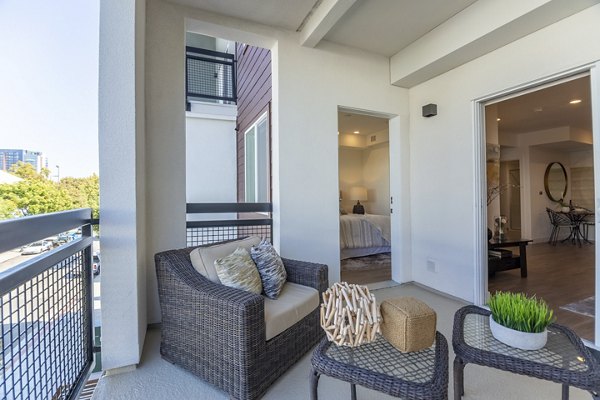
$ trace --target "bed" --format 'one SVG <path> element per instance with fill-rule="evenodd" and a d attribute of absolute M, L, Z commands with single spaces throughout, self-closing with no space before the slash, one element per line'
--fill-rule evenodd
<path fill-rule="evenodd" d="M 340 241 L 341 259 L 359 257 L 381 253 L 391 252 L 390 216 L 367 214 L 362 215 L 358 214 L 347 214 L 345 215 L 340 215 Z"/>

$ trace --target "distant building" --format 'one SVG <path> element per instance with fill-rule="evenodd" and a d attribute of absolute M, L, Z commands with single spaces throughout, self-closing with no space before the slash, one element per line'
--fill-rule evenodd
<path fill-rule="evenodd" d="M 0 170 L 8 171 L 11 167 L 13 165 L 20 161 L 30 164 L 35 167 L 37 172 L 41 172 L 41 168 L 48 168 L 48 162 L 47 158 L 43 156 L 42 152 L 19 149 L 0 149 Z"/>

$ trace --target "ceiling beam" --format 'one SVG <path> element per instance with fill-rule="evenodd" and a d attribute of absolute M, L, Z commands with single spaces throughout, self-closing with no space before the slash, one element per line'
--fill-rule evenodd
<path fill-rule="evenodd" d="M 391 83 L 397 86 L 409 88 L 477 58 L 591 6 L 598 4 L 599 0 L 533 0 L 529 1 L 515 0 L 503 0 L 502 2 L 488 1 L 478 1 L 434 29 L 393 56 L 390 61 Z"/>
<path fill-rule="evenodd" d="M 323 0 L 317 8 L 312 10 L 312 14 L 308 18 L 300 32 L 300 45 L 307 47 L 315 47 L 327 34 L 340 19 L 357 0 Z"/>

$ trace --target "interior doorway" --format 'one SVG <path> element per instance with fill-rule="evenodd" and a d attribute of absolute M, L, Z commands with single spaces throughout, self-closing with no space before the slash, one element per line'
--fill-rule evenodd
<path fill-rule="evenodd" d="M 508 216 L 508 231 L 515 235 L 521 236 L 521 194 L 520 171 L 519 160 L 511 160 L 509 161 L 500 161 L 500 185 L 507 190 L 500 195 L 500 214 Z"/>
<path fill-rule="evenodd" d="M 343 109 L 338 111 L 338 154 L 340 221 L 340 270 L 341 280 L 351 283 L 366 284 L 391 281 L 392 277 L 390 183 L 390 134 L 388 118 L 377 115 Z"/>
<path fill-rule="evenodd" d="M 593 343 L 595 336 L 595 282 L 596 260 L 595 229 L 586 229 L 595 225 L 594 130 L 592 122 L 592 101 L 590 73 L 583 73 L 485 102 L 485 129 L 488 203 L 486 208 L 488 227 L 493 226 L 493 237 L 487 246 L 487 285 L 489 292 L 502 291 L 521 292 L 544 299 L 553 310 L 558 322 L 571 328 L 583 338 Z M 561 171 L 559 182 L 549 181 L 549 171 Z M 566 226 L 559 226 L 558 218 L 567 222 Z M 497 196 L 490 199 L 490 191 Z"/>

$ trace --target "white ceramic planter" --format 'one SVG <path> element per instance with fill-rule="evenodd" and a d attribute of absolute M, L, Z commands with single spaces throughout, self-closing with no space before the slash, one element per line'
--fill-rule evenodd
<path fill-rule="evenodd" d="M 489 323 L 492 334 L 495 338 L 501 342 L 513 347 L 525 350 L 537 350 L 543 348 L 547 341 L 547 329 L 539 333 L 530 333 L 514 330 L 501 325 L 495 322 L 490 315 Z"/>

